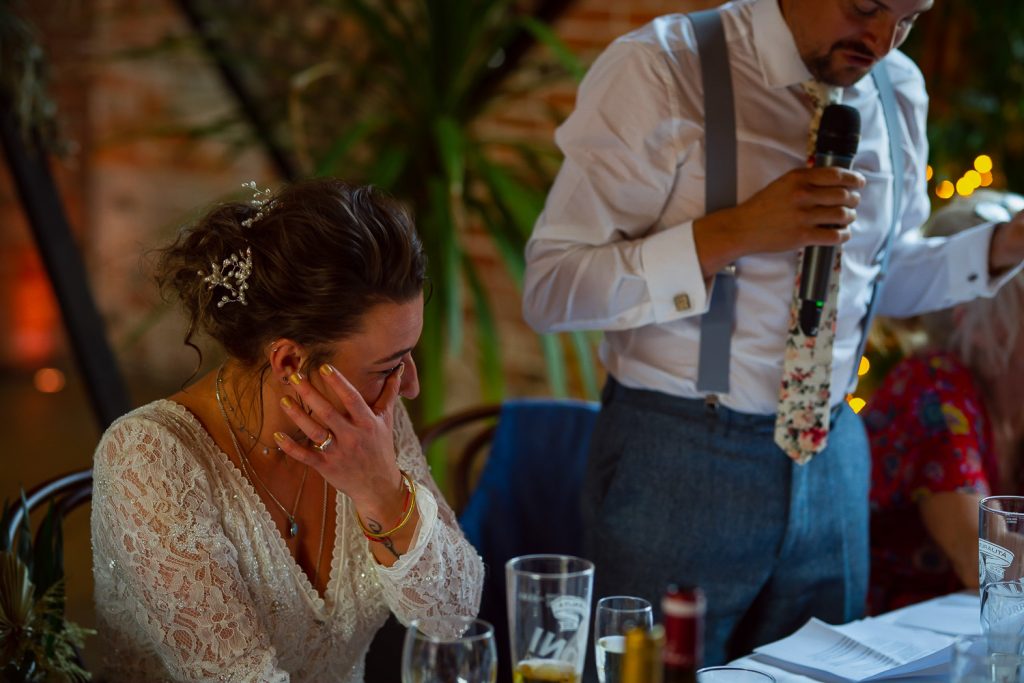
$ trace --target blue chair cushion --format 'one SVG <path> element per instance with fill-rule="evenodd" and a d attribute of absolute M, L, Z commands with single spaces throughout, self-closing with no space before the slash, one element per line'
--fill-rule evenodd
<path fill-rule="evenodd" d="M 519 555 L 547 553 L 579 555 L 582 548 L 582 522 L 580 512 L 580 496 L 591 435 L 599 407 L 598 403 L 555 399 L 520 399 L 503 402 L 489 456 L 459 521 L 469 541 L 477 548 L 485 564 L 485 577 L 480 616 L 494 625 L 499 655 L 499 683 L 509 680 L 508 640 L 504 566 L 508 560 Z"/>

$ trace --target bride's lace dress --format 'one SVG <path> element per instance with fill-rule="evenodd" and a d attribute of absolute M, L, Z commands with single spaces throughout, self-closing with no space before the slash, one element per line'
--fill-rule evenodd
<path fill-rule="evenodd" d="M 325 681 L 355 683 L 363 682 L 364 656 L 372 637 L 392 610 L 404 624 L 419 616 L 476 613 L 483 579 L 482 561 L 460 532 L 453 514 L 433 484 L 405 409 L 399 403 L 395 417 L 395 440 L 400 466 L 416 480 L 420 521 L 410 551 L 388 569 L 374 561 L 347 497 L 338 494 L 334 550 L 326 593 L 322 599 L 293 558 L 255 490 L 185 407 L 162 399 L 122 417 L 105 434 L 95 454 L 92 534 L 98 634 L 94 647 L 104 655 L 103 678 L 110 681 Z"/>

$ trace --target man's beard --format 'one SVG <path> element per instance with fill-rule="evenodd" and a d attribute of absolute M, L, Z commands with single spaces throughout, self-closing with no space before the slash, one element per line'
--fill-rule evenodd
<path fill-rule="evenodd" d="M 838 58 L 838 51 L 846 50 L 865 57 L 874 61 L 878 60 L 873 52 L 863 43 L 855 41 L 841 41 L 831 46 L 825 55 L 813 57 L 807 66 L 816 80 L 832 86 L 845 87 L 851 86 L 867 74 L 871 67 L 864 67 L 848 66 L 840 68 L 834 66 L 834 62 Z"/>

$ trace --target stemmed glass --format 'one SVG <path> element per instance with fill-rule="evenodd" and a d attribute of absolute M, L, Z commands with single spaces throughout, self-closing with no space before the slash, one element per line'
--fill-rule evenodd
<path fill-rule="evenodd" d="M 402 659 L 402 683 L 450 683 L 454 681 L 461 683 L 495 683 L 497 675 L 497 655 L 493 627 L 486 621 L 465 617 L 450 616 L 414 620 L 406 631 Z"/>
<path fill-rule="evenodd" d="M 619 683 L 622 657 L 625 651 L 625 633 L 635 627 L 650 629 L 653 625 L 653 612 L 651 603 L 643 598 L 627 596 L 613 596 L 603 598 L 597 603 L 594 640 L 596 669 L 600 683 Z"/>

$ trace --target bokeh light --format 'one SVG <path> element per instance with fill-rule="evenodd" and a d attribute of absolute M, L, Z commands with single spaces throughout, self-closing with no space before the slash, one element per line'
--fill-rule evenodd
<path fill-rule="evenodd" d="M 955 189 L 953 183 L 948 180 L 944 180 L 936 187 L 936 195 L 942 199 L 949 199 L 953 196 Z"/>
<path fill-rule="evenodd" d="M 58 369 L 54 368 L 40 368 L 34 375 L 34 385 L 37 390 L 43 393 L 55 393 L 59 392 L 65 387 L 66 381 L 64 373 Z"/>
<path fill-rule="evenodd" d="M 866 401 L 864 399 L 857 397 L 852 397 L 848 399 L 848 403 L 853 411 L 858 414 L 861 412 L 866 405 Z"/>
<path fill-rule="evenodd" d="M 864 376 L 869 372 L 870 368 L 870 362 L 866 356 L 862 356 L 860 362 L 858 370 L 858 376 Z"/>
<path fill-rule="evenodd" d="M 982 154 L 977 157 L 974 162 L 974 168 L 977 172 L 982 174 L 991 172 L 993 168 L 993 162 L 990 156 Z"/>

